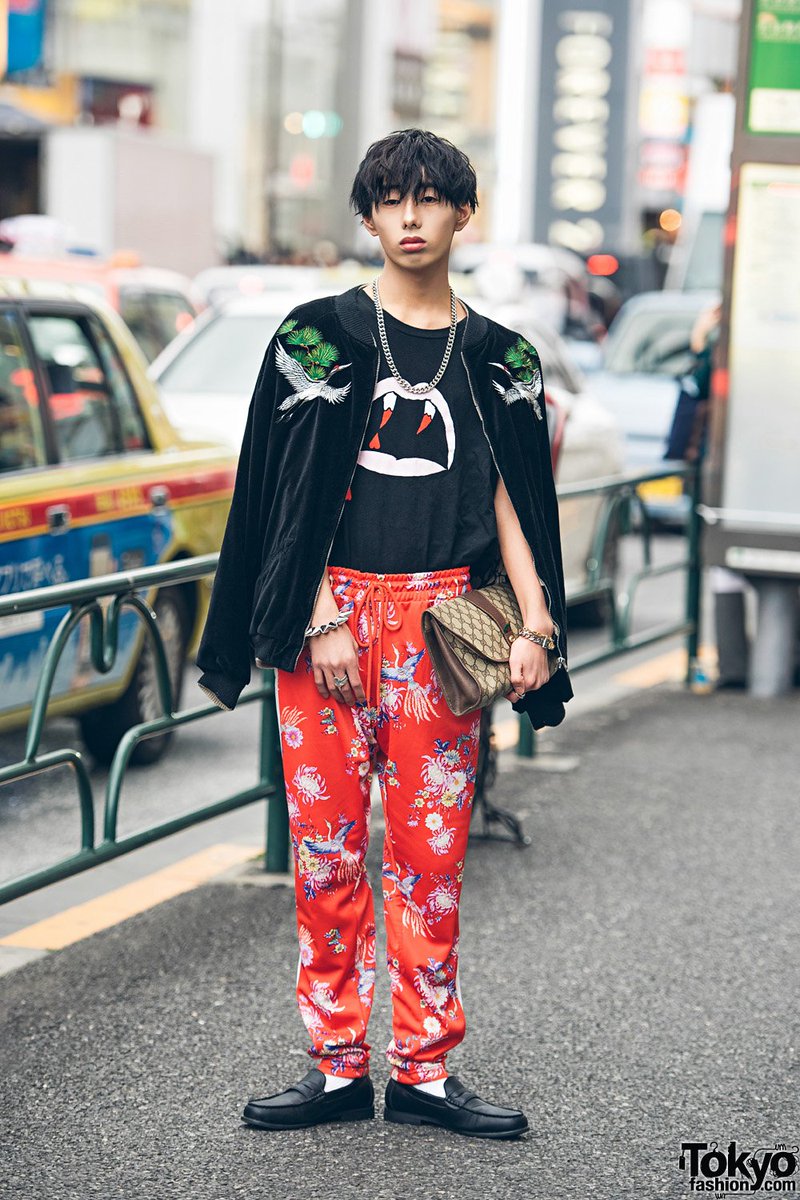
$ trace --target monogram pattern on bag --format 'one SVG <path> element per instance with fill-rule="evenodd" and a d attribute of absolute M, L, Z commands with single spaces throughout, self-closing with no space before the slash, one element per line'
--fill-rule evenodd
<path fill-rule="evenodd" d="M 431 609 L 429 619 L 437 621 L 443 636 L 479 689 L 480 698 L 476 707 L 484 707 L 511 689 L 511 678 L 508 662 L 510 645 L 502 630 L 491 616 L 462 596 L 435 606 Z M 513 636 L 523 626 L 521 611 L 510 585 L 497 584 L 481 588 L 480 592 L 490 600 L 505 618 L 506 628 Z M 436 662 L 435 647 L 428 645 L 447 698 L 447 668 Z M 557 651 L 548 652 L 551 676 L 557 657 Z"/>

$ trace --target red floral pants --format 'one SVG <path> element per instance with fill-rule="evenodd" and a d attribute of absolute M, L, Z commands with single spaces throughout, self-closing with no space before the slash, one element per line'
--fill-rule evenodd
<path fill-rule="evenodd" d="M 359 671 L 367 699 L 352 706 L 320 696 L 315 684 L 307 645 L 293 672 L 276 670 L 277 703 L 294 864 L 300 956 L 296 988 L 300 1012 L 313 1044 L 309 1052 L 322 1071 L 355 1078 L 368 1071 L 370 1047 L 366 1038 L 375 982 L 375 922 L 372 892 L 364 864 L 369 834 L 371 777 L 377 771 L 384 813 L 383 892 L 394 1033 L 386 1052 L 394 1080 L 410 1083 L 434 1080 L 447 1074 L 444 1057 L 464 1036 L 465 1024 L 458 981 L 458 913 L 478 753 L 479 713 L 453 716 L 443 697 L 421 633 L 421 613 L 427 608 L 469 588 L 469 568 L 385 575 L 329 567 L 331 586 L 359 646 Z"/>

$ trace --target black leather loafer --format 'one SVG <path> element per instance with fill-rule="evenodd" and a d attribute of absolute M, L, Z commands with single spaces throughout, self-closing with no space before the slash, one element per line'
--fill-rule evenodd
<path fill-rule="evenodd" d="M 314 1066 L 300 1081 L 282 1092 L 268 1097 L 251 1099 L 244 1109 L 243 1120 L 252 1127 L 269 1130 L 282 1130 L 304 1128 L 326 1122 L 366 1120 L 374 1117 L 374 1089 L 370 1078 L 366 1075 L 343 1087 L 330 1092 L 325 1092 L 325 1074 Z"/>
<path fill-rule="evenodd" d="M 528 1121 L 521 1111 L 493 1105 L 483 1100 L 452 1075 L 445 1079 L 445 1099 L 422 1091 L 412 1085 L 399 1083 L 391 1078 L 386 1089 L 384 1119 L 391 1122 L 416 1125 L 426 1124 L 439 1126 L 467 1136 L 501 1139 L 514 1138 L 529 1130 Z"/>

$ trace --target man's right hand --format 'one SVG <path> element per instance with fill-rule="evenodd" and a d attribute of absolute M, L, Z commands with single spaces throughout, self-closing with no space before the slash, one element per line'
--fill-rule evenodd
<path fill-rule="evenodd" d="M 313 636 L 308 639 L 315 683 L 322 699 L 332 698 L 351 707 L 358 701 L 364 702 L 366 698 L 359 674 L 357 643 L 346 623 L 326 633 Z M 334 677 L 341 679 L 346 676 L 348 681 L 339 687 L 334 682 Z"/>

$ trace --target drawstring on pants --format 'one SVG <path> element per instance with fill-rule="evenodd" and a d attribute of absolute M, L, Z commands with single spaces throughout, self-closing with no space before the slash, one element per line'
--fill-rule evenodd
<path fill-rule="evenodd" d="M 368 704 L 378 706 L 380 698 L 380 684 L 382 661 L 382 641 L 383 629 L 398 630 L 403 622 L 400 611 L 400 601 L 387 581 L 379 576 L 369 580 L 363 594 L 356 600 L 354 613 L 355 635 L 359 645 L 368 647 L 367 660 L 367 676 L 365 692 Z M 366 615 L 366 640 L 362 639 L 360 632 L 360 617 L 363 610 Z M 373 682 L 373 650 L 377 643 L 377 675 Z M 389 604 L 390 600 L 394 605 L 394 618 L 390 617 Z M 374 690 L 372 699 L 370 695 L 374 681 Z"/>

